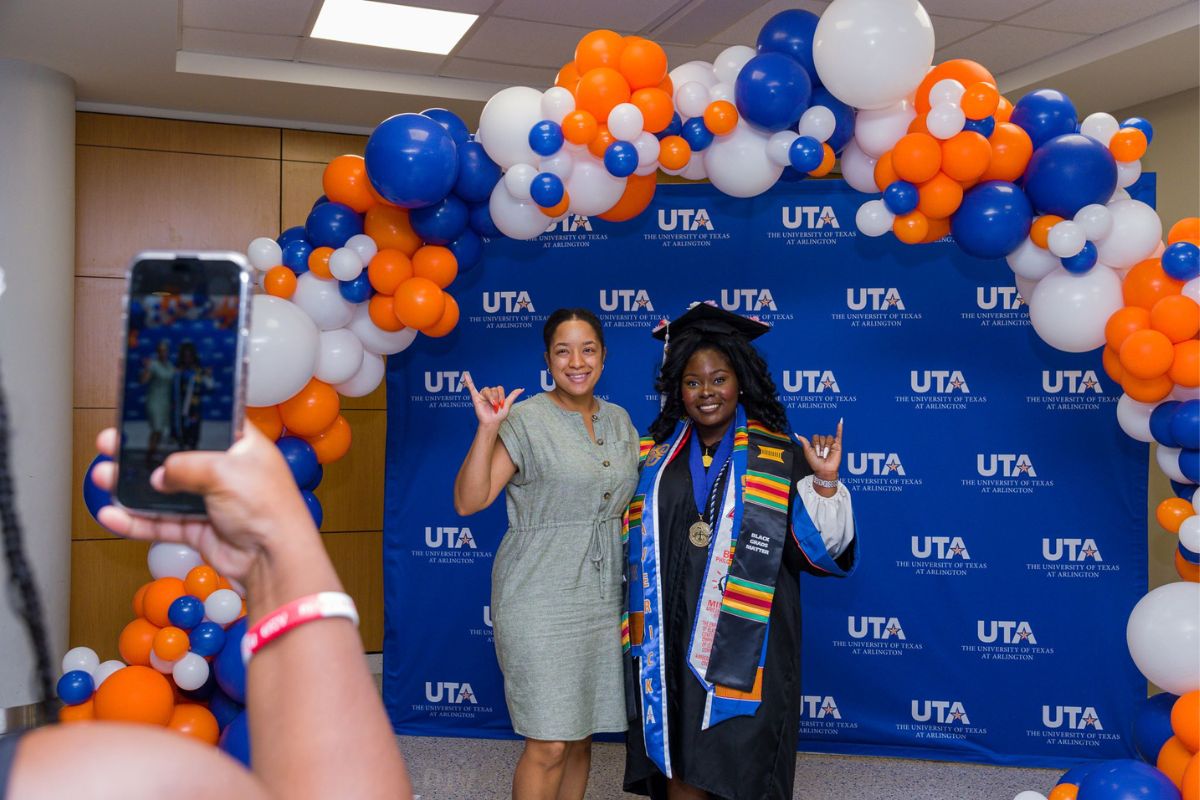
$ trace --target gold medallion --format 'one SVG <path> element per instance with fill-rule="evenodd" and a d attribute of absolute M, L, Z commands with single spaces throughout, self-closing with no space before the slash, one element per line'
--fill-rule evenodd
<path fill-rule="evenodd" d="M 703 521 L 698 521 L 690 526 L 689 533 L 689 541 L 695 546 L 702 548 L 707 548 L 712 536 L 712 530 L 709 524 Z"/>

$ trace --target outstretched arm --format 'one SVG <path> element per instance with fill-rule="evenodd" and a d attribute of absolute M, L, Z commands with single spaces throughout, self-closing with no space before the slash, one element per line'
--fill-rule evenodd
<path fill-rule="evenodd" d="M 516 467 L 499 436 L 500 424 L 508 417 L 513 404 L 524 389 L 516 389 L 506 395 L 503 387 L 487 387 L 477 391 L 470 377 L 466 375 L 464 382 L 471 395 L 478 423 L 475 437 L 455 480 L 454 493 L 454 504 L 456 512 L 461 515 L 470 515 L 487 508 L 516 473 Z"/>

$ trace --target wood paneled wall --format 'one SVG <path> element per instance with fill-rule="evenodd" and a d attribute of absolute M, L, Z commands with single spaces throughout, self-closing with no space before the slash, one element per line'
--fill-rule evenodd
<path fill-rule="evenodd" d="M 273 236 L 286 227 L 303 224 L 313 201 L 322 194 L 321 177 L 325 163 L 343 153 L 362 154 L 366 137 L 88 113 L 78 113 L 77 134 L 73 466 L 80 482 L 93 456 L 95 433 L 115 422 L 124 273 L 132 256 L 141 249 L 224 249 L 242 252 L 254 237 Z M 354 445 L 348 457 L 328 468 L 317 493 L 326 511 L 321 533 L 331 558 L 362 616 L 361 630 L 367 652 L 381 650 L 383 633 L 382 536 L 385 394 L 382 387 L 369 397 L 343 400 L 344 413 L 353 428 Z M 150 579 L 145 558 L 148 545 L 114 538 L 93 521 L 77 492 L 72 501 L 71 646 L 87 645 L 105 658 L 116 658 L 119 632 L 132 617 L 131 599 L 137 588 Z"/>

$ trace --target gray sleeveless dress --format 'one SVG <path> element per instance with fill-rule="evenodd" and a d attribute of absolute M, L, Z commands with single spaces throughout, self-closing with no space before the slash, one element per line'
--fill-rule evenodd
<path fill-rule="evenodd" d="M 506 699 L 515 732 L 527 738 L 572 742 L 598 732 L 620 732 L 628 728 L 624 703 L 620 619 L 623 606 L 621 518 L 637 482 L 638 436 L 624 408 L 601 401 L 593 419 L 596 441 L 590 440 L 581 414 L 564 411 L 545 393 L 516 404 L 498 433 L 518 471 L 506 489 L 509 528 L 497 552 L 492 573 L 492 617 L 498 661 L 503 672 Z"/>

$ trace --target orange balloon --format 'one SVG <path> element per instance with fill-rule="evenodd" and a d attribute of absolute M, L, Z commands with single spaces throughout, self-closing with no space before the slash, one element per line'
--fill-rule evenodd
<path fill-rule="evenodd" d="M 65 705 L 59 711 L 59 723 L 68 723 L 89 721 L 95 719 L 94 700 L 90 698 L 82 703 L 74 705 Z"/>
<path fill-rule="evenodd" d="M 816 178 L 823 177 L 831 172 L 835 163 L 836 157 L 831 146 L 826 143 L 822 143 L 822 160 L 820 164 L 817 168 L 809 172 L 808 175 Z"/>
<path fill-rule="evenodd" d="M 154 640 L 159 628 L 143 618 L 139 617 L 133 620 L 124 627 L 118 639 L 118 649 L 123 661 L 129 664 L 148 666 L 150 653 L 152 652 Z"/>
<path fill-rule="evenodd" d="M 351 428 L 347 420 L 339 414 L 332 424 L 326 429 L 314 436 L 304 437 L 306 442 L 313 447 L 319 463 L 323 465 L 331 463 L 340 459 L 348 452 L 352 441 Z"/>
<path fill-rule="evenodd" d="M 686 166 L 690 160 L 692 152 L 690 146 L 681 136 L 675 135 L 662 138 L 660 145 L 659 162 L 663 169 L 678 170 Z"/>
<path fill-rule="evenodd" d="M 308 267 L 311 272 L 318 277 L 327 280 L 332 280 L 333 278 L 329 268 L 329 260 L 334 248 L 326 247 L 318 247 L 311 252 L 308 259 Z"/>
<path fill-rule="evenodd" d="M 459 306 L 453 297 L 449 293 L 445 293 L 444 301 L 445 309 L 440 319 L 433 325 L 421 331 L 425 335 L 435 338 L 444 337 L 454 330 L 459 320 L 460 314 Z"/>
<path fill-rule="evenodd" d="M 1156 767 L 1178 788 L 1182 788 L 1183 778 L 1193 754 L 1186 747 L 1176 736 L 1171 736 L 1163 745 L 1159 752 L 1156 762 Z"/>
<path fill-rule="evenodd" d="M 570 202 L 569 193 L 564 191 L 562 199 L 556 205 L 549 207 L 543 207 L 539 206 L 539 208 L 545 216 L 552 218 L 556 218 L 565 214 L 569 208 Z"/>
<path fill-rule="evenodd" d="M 395 307 L 397 316 L 403 324 L 419 330 L 432 325 L 440 319 L 444 311 L 445 301 L 445 294 L 437 284 L 427 278 L 415 277 L 403 283 L 397 290 L 395 296 Z"/>
<path fill-rule="evenodd" d="M 340 408 L 340 401 L 337 391 L 327 383 L 314 378 L 299 392 L 279 405 L 281 415 L 286 429 L 290 432 L 302 437 L 315 435 L 330 425 L 338 415 Z"/>
<path fill-rule="evenodd" d="M 658 88 L 641 88 L 632 93 L 630 102 L 642 112 L 644 121 L 643 126 L 645 130 L 651 133 L 658 133 L 668 127 L 674 114 L 674 110 L 671 96 L 666 92 Z"/>
<path fill-rule="evenodd" d="M 997 124 L 1009 123 L 1014 106 L 1008 99 L 1001 95 L 996 112 L 994 114 Z"/>
<path fill-rule="evenodd" d="M 596 136 L 598 132 L 598 125 L 595 117 L 590 112 L 578 109 L 567 114 L 561 124 L 564 137 L 568 142 L 579 145 L 589 144 Z"/>
<path fill-rule="evenodd" d="M 1200 582 L 1200 564 L 1196 564 L 1187 560 L 1177 548 L 1175 554 L 1175 567 L 1178 573 L 1183 580 L 1191 582 Z"/>
<path fill-rule="evenodd" d="M 610 112 L 615 106 L 629 101 L 631 97 L 630 87 L 621 73 L 611 67 L 599 66 L 583 73 L 577 89 L 577 107 L 590 113 L 600 122 L 606 121 Z"/>
<path fill-rule="evenodd" d="M 368 279 L 371 285 L 376 291 L 386 295 L 394 294 L 397 287 L 406 280 L 414 276 L 414 270 L 409 255 L 399 249 L 380 249 L 368 264 Z"/>
<path fill-rule="evenodd" d="M 997 180 L 1014 181 L 1023 175 L 1033 152 L 1032 141 L 1027 132 L 1015 124 L 998 121 L 992 134 L 989 138 L 991 149 L 989 165 L 979 179 L 984 181 Z"/>
<path fill-rule="evenodd" d="M 1078 793 L 1078 786 L 1074 784 L 1064 783 L 1055 786 L 1047 797 L 1047 800 L 1076 800 Z"/>
<path fill-rule="evenodd" d="M 1166 335 L 1174 343 L 1178 343 L 1194 338 L 1200 330 L 1200 305 L 1189 297 L 1180 294 L 1167 296 L 1159 300 L 1150 311 L 1150 326 Z"/>
<path fill-rule="evenodd" d="M 1200 800 L 1200 755 L 1194 755 L 1189 761 L 1183 778 L 1182 795 L 1182 800 Z"/>
<path fill-rule="evenodd" d="M 608 147 L 616 140 L 604 123 L 597 126 L 597 132 L 588 145 L 588 150 L 599 159 L 603 159 L 605 153 Z"/>
<path fill-rule="evenodd" d="M 669 74 L 658 84 L 657 88 L 664 92 L 670 97 L 674 98 L 674 86 Z"/>
<path fill-rule="evenodd" d="M 169 625 L 168 611 L 169 605 L 176 599 L 184 594 L 186 590 L 182 580 L 172 577 L 164 577 L 153 581 L 146 591 L 143 601 L 146 620 L 158 627 L 163 627 Z"/>
<path fill-rule="evenodd" d="M 724 100 L 719 100 L 711 103 L 706 107 L 703 116 L 705 127 L 715 135 L 724 135 L 729 133 L 737 126 L 738 118 L 738 112 L 733 104 Z"/>
<path fill-rule="evenodd" d="M 981 120 L 992 115 L 999 107 L 1000 95 L 995 84 L 983 80 L 966 86 L 964 94 L 960 101 L 960 106 L 968 119 Z"/>
<path fill-rule="evenodd" d="M 364 213 L 376 203 L 367 175 L 364 158 L 357 155 L 342 155 L 333 159 L 325 168 L 322 179 L 323 192 L 329 200 L 347 205 L 358 213 Z"/>
<path fill-rule="evenodd" d="M 368 313 L 373 323 L 382 330 L 390 332 L 397 332 L 405 327 L 395 315 L 394 300 L 393 296 L 388 294 L 376 294 L 371 297 L 368 303 Z"/>
<path fill-rule="evenodd" d="M 1139 306 L 1150 311 L 1158 301 L 1166 296 L 1180 294 L 1184 283 L 1171 277 L 1164 272 L 1159 259 L 1151 258 L 1139 262 L 1127 273 L 1123 282 L 1123 298 L 1126 306 Z"/>
<path fill-rule="evenodd" d="M 1156 520 L 1162 528 L 1173 534 L 1178 534 L 1181 524 L 1188 518 L 1196 514 L 1191 502 L 1178 497 L 1173 497 L 1161 501 L 1156 509 Z"/>
<path fill-rule="evenodd" d="M 1174 387 L 1173 383 L 1167 376 L 1163 375 L 1149 379 L 1141 379 L 1126 373 L 1121 383 L 1122 389 L 1134 400 L 1145 403 L 1154 403 L 1162 400 L 1168 396 Z"/>
<path fill-rule="evenodd" d="M 1187 387 L 1195 387 L 1200 385 L 1200 340 L 1189 340 L 1175 345 L 1174 350 L 1174 358 L 1168 376 L 1176 385 Z"/>
<path fill-rule="evenodd" d="M 1132 162 L 1142 158 L 1145 154 L 1148 146 L 1148 142 L 1144 132 L 1136 128 L 1121 128 L 1112 138 L 1109 143 L 1109 148 L 1117 162 Z"/>
<path fill-rule="evenodd" d="M 192 703 L 182 703 L 175 706 L 167 727 L 178 732 L 192 737 L 213 746 L 217 745 L 220 733 L 218 722 L 212 712 L 203 706 Z"/>
<path fill-rule="evenodd" d="M 925 215 L 918 210 L 896 217 L 893 224 L 893 230 L 898 239 L 907 244 L 919 244 L 929 231 L 929 223 Z"/>
<path fill-rule="evenodd" d="M 428 278 L 443 289 L 449 286 L 456 277 L 458 270 L 457 260 L 452 251 L 443 246 L 427 245 L 417 250 L 412 259 L 413 272 L 416 277 Z"/>
<path fill-rule="evenodd" d="M 399 250 L 409 257 L 423 244 L 421 238 L 412 230 L 408 210 L 388 205 L 377 205 L 366 212 L 364 223 L 364 232 L 373 239 L 380 250 L 387 249 Z"/>
<path fill-rule="evenodd" d="M 158 657 L 166 661 L 175 661 L 183 657 L 188 651 L 190 644 L 188 634 L 180 628 L 172 626 L 162 627 L 155 635 L 153 650 Z"/>
<path fill-rule="evenodd" d="M 203 601 L 218 588 L 219 576 L 213 568 L 207 565 L 200 565 L 191 569 L 187 574 L 184 580 L 185 588 L 187 594 L 194 596 Z"/>
<path fill-rule="evenodd" d="M 1188 240 L 1196 240 L 1200 239 L 1200 218 L 1196 217 L 1188 217 L 1180 220 L 1173 225 L 1168 232 L 1167 241 L 1168 244 L 1173 244 L 1179 241 Z"/>
<path fill-rule="evenodd" d="M 921 243 L 930 243 L 938 241 L 950 233 L 950 224 L 949 219 L 944 219 L 932 218 L 928 220 L 929 230 L 925 237 L 922 239 Z"/>
<path fill-rule="evenodd" d="M 1180 696 L 1173 705 L 1170 717 L 1173 731 L 1175 735 L 1189 751 L 1194 753 L 1200 750 L 1200 690 L 1193 690 Z"/>
<path fill-rule="evenodd" d="M 874 179 L 877 186 L 880 191 L 884 191 L 892 183 L 899 179 L 899 178 L 893 166 L 893 151 L 888 151 L 881 156 L 876 163 L 874 170 Z"/>
<path fill-rule="evenodd" d="M 1048 249 L 1048 236 L 1051 229 L 1060 222 L 1064 221 L 1062 217 L 1050 214 L 1047 214 L 1037 218 L 1033 223 L 1029 235 L 1034 244 L 1043 249 Z"/>
<path fill-rule="evenodd" d="M 573 60 L 564 65 L 560 70 L 556 76 L 555 85 L 569 90 L 574 95 L 580 76 L 579 72 Z"/>
<path fill-rule="evenodd" d="M 93 698 L 96 718 L 105 721 L 121 721 L 166 726 L 171 719 L 174 703 L 173 693 L 169 681 L 159 672 L 146 666 L 132 665 L 118 670 L 108 677 L 97 690 Z"/>
<path fill-rule="evenodd" d="M 920 133 L 930 135 L 927 125 L 927 114 L 920 114 L 910 121 L 906 133 Z"/>
<path fill-rule="evenodd" d="M 147 582 L 141 585 L 133 596 L 132 605 L 135 616 L 140 617 L 144 615 L 144 596 L 151 582 Z"/>
<path fill-rule="evenodd" d="M 601 67 L 618 68 L 622 53 L 626 46 L 625 38 L 613 31 L 605 29 L 592 31 L 582 37 L 576 47 L 574 63 L 580 76 L 586 75 L 590 70 Z"/>
<path fill-rule="evenodd" d="M 654 172 L 647 175 L 630 175 L 627 180 L 625 189 L 621 197 L 613 207 L 598 216 L 602 219 L 612 222 L 622 222 L 632 219 L 644 211 L 648 207 L 654 196 L 657 184 L 657 177 Z"/>
<path fill-rule="evenodd" d="M 266 407 L 246 407 L 245 412 L 246 420 L 256 426 L 265 436 L 273 441 L 277 440 L 283 433 L 283 424 L 277 406 L 268 406 Z"/>
<path fill-rule="evenodd" d="M 899 140 L 892 151 L 892 165 L 897 175 L 902 179 L 917 184 L 923 183 L 937 175 L 941 165 L 941 148 L 938 140 L 928 134 L 912 133 L 906 135 Z"/>
<path fill-rule="evenodd" d="M 217 586 L 218 589 L 228 589 L 233 591 L 233 587 L 229 580 L 223 576 L 219 576 Z"/>
<path fill-rule="evenodd" d="M 1102 366 L 1108 376 L 1115 382 L 1119 384 L 1124 380 L 1124 368 L 1120 363 L 1118 351 L 1114 349 L 1110 346 L 1106 346 L 1103 350 L 1102 357 Z"/>
<path fill-rule="evenodd" d="M 278 266 L 270 268 L 264 275 L 263 282 L 263 289 L 267 294 L 285 299 L 289 299 L 294 294 L 297 284 L 297 277 L 291 269 L 285 266 Z"/>
<path fill-rule="evenodd" d="M 985 68 L 976 62 L 966 59 L 952 59 L 936 66 L 928 72 L 917 88 L 915 98 L 915 108 L 920 115 L 930 111 L 929 92 L 936 83 L 945 79 L 952 79 L 967 87 L 983 81 L 996 86 L 996 78 Z"/>
<path fill-rule="evenodd" d="M 956 181 L 968 181 L 977 179 L 989 168 L 991 156 L 991 145 L 985 137 L 975 131 L 962 131 L 942 143 L 942 171 Z"/>
<path fill-rule="evenodd" d="M 667 75 L 668 58 L 661 45 L 642 37 L 630 36 L 625 39 L 625 45 L 620 53 L 617 66 L 620 72 L 633 90 L 658 86 Z"/>
<path fill-rule="evenodd" d="M 1118 310 L 1111 315 L 1105 326 L 1105 337 L 1108 347 L 1115 351 L 1119 349 L 1129 335 L 1135 332 L 1148 329 L 1150 325 L 1150 313 L 1143 308 L 1135 306 L 1129 306 Z"/>
<path fill-rule="evenodd" d="M 918 187 L 919 197 L 918 210 L 928 218 L 945 219 L 955 212 L 961 204 L 964 193 L 962 186 L 955 180 L 944 173 L 939 173 Z"/>
<path fill-rule="evenodd" d="M 1128 375 L 1145 380 L 1165 375 L 1172 363 L 1174 355 L 1174 346 L 1165 335 L 1155 330 L 1150 329 L 1135 332 L 1126 337 L 1119 350 L 1120 360 Z"/>

